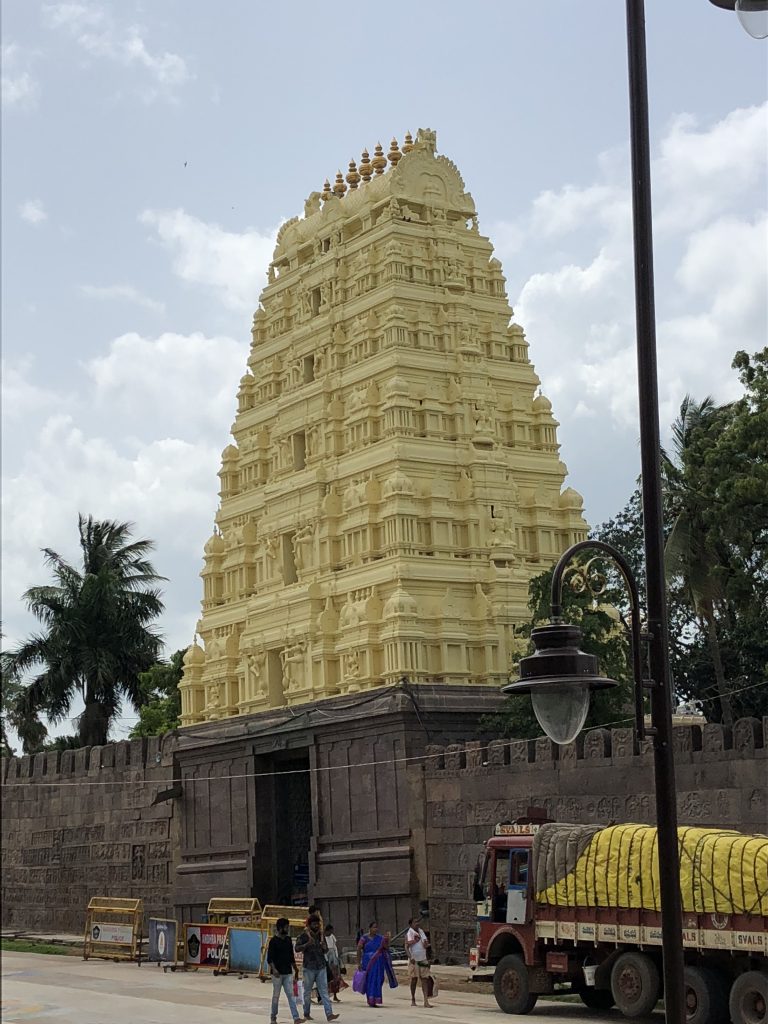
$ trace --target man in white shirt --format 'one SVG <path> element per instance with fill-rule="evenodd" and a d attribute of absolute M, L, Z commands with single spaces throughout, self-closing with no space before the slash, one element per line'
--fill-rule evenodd
<path fill-rule="evenodd" d="M 421 919 L 417 916 L 409 920 L 409 926 L 405 942 L 409 963 L 409 973 L 411 997 L 411 1005 L 416 1006 L 416 994 L 417 982 L 420 981 L 424 1000 L 424 1006 L 430 1008 L 429 993 L 430 971 L 427 950 L 430 944 L 425 933 L 420 926 Z"/>

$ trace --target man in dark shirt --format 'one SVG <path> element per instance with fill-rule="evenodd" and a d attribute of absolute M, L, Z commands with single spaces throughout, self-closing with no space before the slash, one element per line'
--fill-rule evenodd
<path fill-rule="evenodd" d="M 294 1024 L 302 1024 L 303 1019 L 299 1014 L 293 992 L 293 982 L 298 979 L 298 969 L 295 958 L 293 944 L 289 932 L 289 921 L 285 918 L 279 918 L 275 925 L 276 934 L 269 941 L 266 960 L 273 980 L 273 991 L 270 1020 L 272 1024 L 276 1024 L 279 999 L 281 991 L 285 992 Z"/>
<path fill-rule="evenodd" d="M 303 954 L 304 1010 L 304 1018 L 311 1021 L 310 1006 L 310 997 L 313 988 L 316 984 L 324 1008 L 327 1020 L 332 1021 L 337 1020 L 339 1015 L 334 1013 L 328 992 L 326 952 L 328 948 L 322 933 L 320 919 L 317 914 L 311 914 L 308 919 L 307 926 L 296 942 L 296 952 Z"/>

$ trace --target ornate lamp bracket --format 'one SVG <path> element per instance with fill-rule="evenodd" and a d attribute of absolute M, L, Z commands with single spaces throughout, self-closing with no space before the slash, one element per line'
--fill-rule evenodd
<path fill-rule="evenodd" d="M 608 558 L 617 566 L 629 594 L 630 614 L 628 624 L 622 620 L 629 633 L 634 691 L 635 728 L 635 747 L 639 747 L 640 741 L 656 735 L 657 730 L 652 727 L 646 727 L 643 700 L 645 690 L 654 688 L 653 680 L 643 679 L 642 664 L 642 643 L 651 638 L 651 634 L 642 630 L 641 621 L 641 609 L 637 583 L 630 567 L 623 555 L 614 547 L 602 541 L 586 540 L 573 545 L 562 554 L 554 569 L 551 592 L 551 619 L 553 623 L 563 623 L 562 590 L 566 580 L 577 593 L 589 592 L 595 599 L 606 590 L 607 578 L 598 566 Z M 581 565 L 569 565 L 576 555 L 585 550 L 595 550 L 600 552 Z"/>

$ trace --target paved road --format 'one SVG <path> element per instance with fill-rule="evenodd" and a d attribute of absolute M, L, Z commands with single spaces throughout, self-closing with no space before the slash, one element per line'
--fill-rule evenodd
<path fill-rule="evenodd" d="M 71 957 L 6 952 L 2 956 L 2 1021 L 6 1024 L 255 1024 L 256 1020 L 268 1021 L 271 987 L 252 978 L 238 979 L 235 975 L 216 977 L 206 971 L 165 973 L 154 965 L 141 966 Z M 372 1011 L 350 990 L 342 994 L 339 1024 L 382 1021 L 388 1024 L 442 1024 L 447 1021 L 468 1024 L 502 1024 L 515 1020 L 553 1024 L 582 1024 L 596 1019 L 584 1008 L 563 1003 L 541 1002 L 532 1017 L 502 1016 L 492 997 L 479 993 L 447 992 L 441 994 L 432 1010 L 410 1008 L 408 988 L 402 986 L 394 991 L 385 990 L 385 1008 Z M 600 1018 L 614 1024 L 624 1019 L 613 1012 Z M 284 1002 L 279 1017 L 281 1024 L 291 1024 Z M 322 1012 L 314 1018 L 324 1024 Z"/>

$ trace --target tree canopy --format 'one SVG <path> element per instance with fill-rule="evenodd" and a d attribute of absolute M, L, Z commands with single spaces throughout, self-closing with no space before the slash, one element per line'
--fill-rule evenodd
<path fill-rule="evenodd" d="M 669 587 L 678 589 L 690 615 L 687 627 L 679 633 L 673 667 L 678 694 L 701 702 L 707 717 L 728 725 L 743 715 L 768 713 L 768 347 L 752 356 L 738 351 L 733 363 L 745 392 L 737 402 L 717 407 L 710 399 L 697 402 L 686 396 L 673 429 L 673 450 L 664 458 L 664 477 L 671 527 L 665 550 Z"/>
<path fill-rule="evenodd" d="M 185 651 L 181 650 L 174 652 L 169 662 L 160 661 L 138 676 L 144 702 L 138 710 L 139 720 L 130 733 L 131 738 L 155 736 L 171 731 L 180 725 L 181 699 L 178 685 L 183 675 L 183 662 Z"/>
<path fill-rule="evenodd" d="M 139 677 L 157 661 L 162 642 L 154 623 L 164 608 L 157 585 L 162 580 L 147 557 L 154 546 L 149 540 L 131 541 L 132 524 L 78 516 L 78 529 L 83 564 L 77 568 L 52 549 L 43 550 L 45 562 L 52 572 L 54 582 L 30 588 L 24 596 L 27 606 L 41 624 L 41 629 L 3 656 L 3 677 L 23 687 L 15 696 L 9 718 L 27 751 L 37 749 L 47 733 L 41 715 L 56 723 L 66 720 L 78 696 L 85 706 L 77 721 L 77 736 L 81 745 L 104 744 L 123 700 L 137 709 L 146 701 Z"/>

